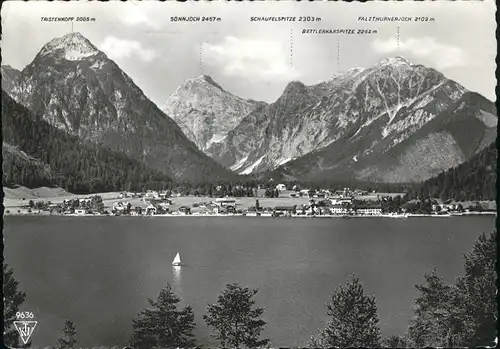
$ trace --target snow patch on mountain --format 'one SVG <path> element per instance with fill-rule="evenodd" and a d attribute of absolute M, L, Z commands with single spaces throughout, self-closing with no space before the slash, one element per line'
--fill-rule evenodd
<path fill-rule="evenodd" d="M 248 156 L 243 158 L 229 168 L 233 171 L 236 171 L 242 167 L 244 165 L 248 158 Z"/>
<path fill-rule="evenodd" d="M 207 142 L 207 147 L 214 143 L 218 143 L 223 142 L 227 135 L 218 134 L 214 134 L 211 139 Z"/>
<path fill-rule="evenodd" d="M 264 155 L 261 157 L 251 165 L 241 172 L 239 173 L 246 175 L 252 173 L 255 168 L 258 167 L 266 155 Z"/>
<path fill-rule="evenodd" d="M 380 61 L 378 64 L 378 66 L 382 66 L 389 65 L 393 67 L 396 66 L 409 66 L 413 65 L 410 61 L 401 56 L 397 56 L 395 57 L 389 57 Z"/>
<path fill-rule="evenodd" d="M 67 34 L 62 37 L 54 39 L 45 45 L 38 55 L 43 56 L 53 55 L 59 58 L 63 58 L 72 61 L 82 60 L 99 53 L 100 52 L 91 42 L 78 32 Z"/>
<path fill-rule="evenodd" d="M 283 157 L 281 158 L 280 158 L 275 161 L 275 165 L 276 167 L 286 163 L 292 160 L 292 158 L 290 157 Z"/>
<path fill-rule="evenodd" d="M 433 101 L 433 97 L 429 94 L 427 94 L 419 101 L 413 106 L 418 109 L 423 108 L 428 104 Z"/>

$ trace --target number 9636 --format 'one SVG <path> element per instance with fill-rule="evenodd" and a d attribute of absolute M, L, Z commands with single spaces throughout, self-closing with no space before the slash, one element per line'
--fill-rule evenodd
<path fill-rule="evenodd" d="M 24 312 L 17 312 L 16 314 L 16 318 L 19 319 L 33 319 L 34 317 L 34 316 L 33 312 L 29 312 L 28 311 Z"/>

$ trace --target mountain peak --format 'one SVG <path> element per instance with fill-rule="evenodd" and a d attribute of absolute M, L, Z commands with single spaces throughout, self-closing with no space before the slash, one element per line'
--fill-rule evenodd
<path fill-rule="evenodd" d="M 364 68 L 358 67 L 354 67 L 345 71 L 341 71 L 337 72 L 328 80 L 324 82 L 326 84 L 331 83 L 336 81 L 340 78 L 352 77 L 360 73 L 366 69 Z"/>
<path fill-rule="evenodd" d="M 62 58 L 73 61 L 80 60 L 96 54 L 100 52 L 85 36 L 78 32 L 73 32 L 52 40 L 44 46 L 40 52 L 40 56 L 54 56 L 58 58 Z"/>
<path fill-rule="evenodd" d="M 199 83 L 207 83 L 218 88 L 219 89 L 223 91 L 225 91 L 220 84 L 217 83 L 211 76 L 207 75 L 201 75 L 196 78 L 191 80 L 191 81 Z"/>
<path fill-rule="evenodd" d="M 395 65 L 399 65 L 403 64 L 408 65 L 412 65 L 412 63 L 408 60 L 401 56 L 397 56 L 395 57 L 389 57 L 382 60 L 377 64 L 380 65 L 388 65 L 386 64 Z"/>
<path fill-rule="evenodd" d="M 306 85 L 301 82 L 297 80 L 293 81 L 290 81 L 286 86 L 284 90 L 283 94 L 295 93 L 296 92 L 301 93 L 305 91 L 307 87 Z"/>

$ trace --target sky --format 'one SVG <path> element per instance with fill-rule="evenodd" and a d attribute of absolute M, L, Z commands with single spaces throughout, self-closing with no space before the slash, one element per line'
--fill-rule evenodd
<path fill-rule="evenodd" d="M 289 81 L 298 80 L 309 85 L 330 79 L 334 74 L 356 67 L 370 67 L 386 57 L 402 56 L 412 62 L 437 69 L 469 90 L 477 92 L 494 102 L 496 85 L 495 72 L 496 40 L 495 4 L 493 0 L 480 1 L 447 1 L 347 3 L 343 2 L 188 2 L 184 3 L 147 1 L 137 2 L 34 2 L 8 1 L 2 5 L 2 62 L 20 70 L 30 63 L 43 45 L 53 39 L 74 31 L 80 32 L 117 63 L 158 106 L 162 107 L 171 93 L 186 80 L 204 74 L 209 75 L 227 90 L 240 97 L 271 102 L 277 99 Z M 406 22 L 358 22 L 359 16 L 426 16 L 435 20 L 424 23 Z M 302 34 L 303 29 L 375 29 L 377 34 L 343 35 L 322 35 Z M 320 17 L 322 21 L 308 22 L 256 22 L 249 19 L 256 16 L 303 16 Z M 222 18 L 216 22 L 172 22 L 172 16 L 212 16 Z M 96 21 L 82 22 L 69 22 L 42 22 L 40 18 L 57 16 L 90 17 Z"/>

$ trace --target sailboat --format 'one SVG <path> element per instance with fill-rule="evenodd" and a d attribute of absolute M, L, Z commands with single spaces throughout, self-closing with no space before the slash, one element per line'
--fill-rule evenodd
<path fill-rule="evenodd" d="M 177 253 L 172 263 L 173 266 L 181 266 L 181 262 L 180 255 L 181 254 Z"/>

